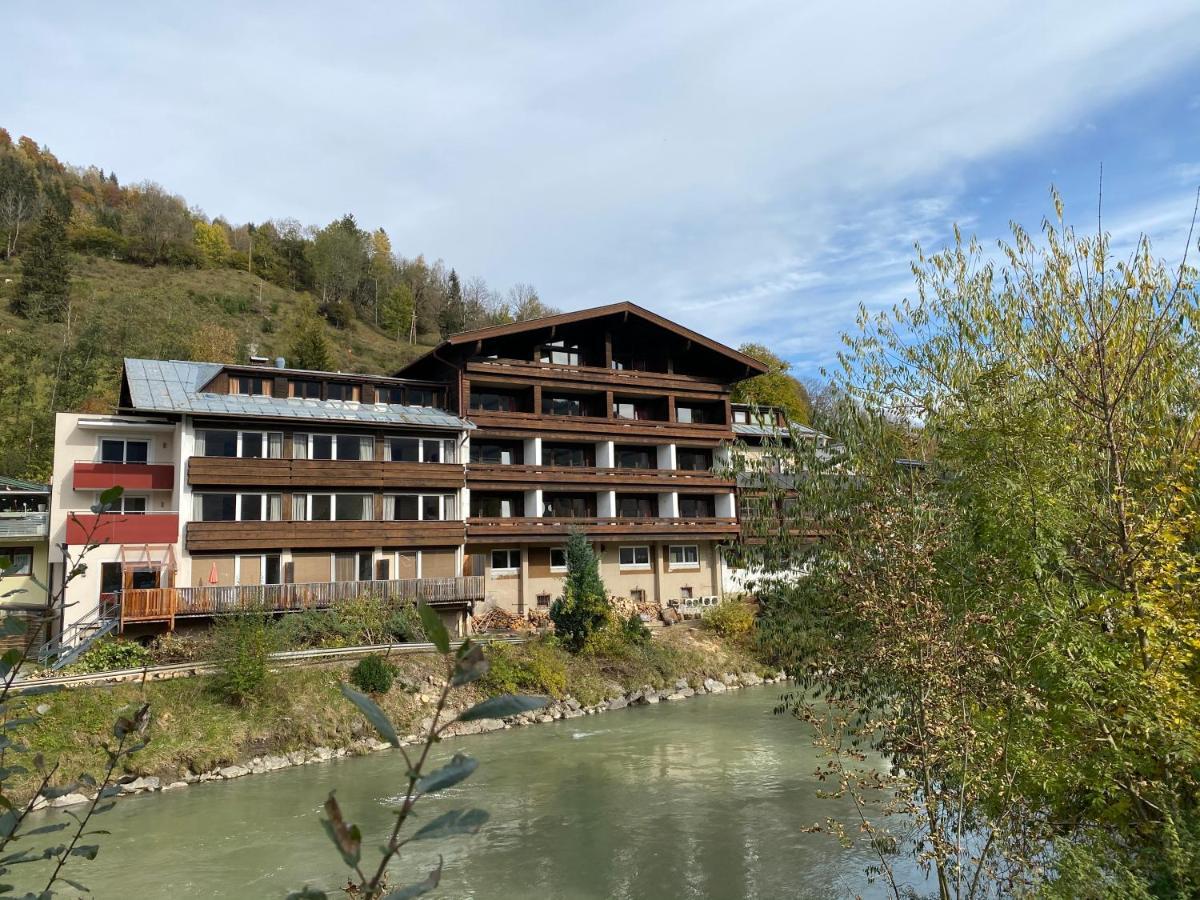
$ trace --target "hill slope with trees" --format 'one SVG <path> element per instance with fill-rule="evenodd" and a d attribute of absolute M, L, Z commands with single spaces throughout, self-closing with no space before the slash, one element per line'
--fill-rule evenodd
<path fill-rule="evenodd" d="M 282 356 L 302 367 L 389 373 L 454 331 L 552 313 L 530 285 L 520 284 L 500 293 L 479 278 L 463 278 L 445 263 L 397 253 L 384 229 L 365 229 L 349 213 L 320 228 L 285 219 L 236 225 L 205 213 L 153 182 L 123 184 L 111 170 L 66 165 L 28 136 L 15 141 L 0 127 L 0 474 L 39 479 L 49 477 L 54 412 L 65 410 L 109 411 L 115 401 L 121 358 L 131 356 L 236 362 L 253 355 Z"/>

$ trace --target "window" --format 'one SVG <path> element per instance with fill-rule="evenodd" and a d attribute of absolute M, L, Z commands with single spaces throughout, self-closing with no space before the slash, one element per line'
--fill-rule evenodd
<path fill-rule="evenodd" d="M 668 558 L 670 566 L 677 568 L 699 568 L 699 563 L 698 545 L 670 545 Z"/>
<path fill-rule="evenodd" d="M 638 588 L 630 590 L 630 600 L 638 605 L 644 604 L 646 595 L 645 590 Z"/>
<path fill-rule="evenodd" d="M 652 420 L 664 417 L 656 413 L 656 407 L 653 402 L 644 400 L 624 399 L 615 399 L 613 405 L 613 417 L 632 420 Z"/>
<path fill-rule="evenodd" d="M 387 440 L 388 460 L 395 462 L 420 462 L 420 439 L 411 437 L 392 437 Z"/>
<path fill-rule="evenodd" d="M 619 564 L 621 568 L 631 568 L 650 569 L 650 554 L 648 546 L 620 546 L 619 551 Z"/>
<path fill-rule="evenodd" d="M 436 463 L 442 461 L 442 441 L 435 439 L 422 440 L 421 454 L 422 453 L 422 462 L 432 462 Z"/>
<path fill-rule="evenodd" d="M 713 516 L 713 507 L 711 498 L 704 496 L 694 496 L 680 495 L 679 500 L 679 513 L 681 518 L 709 518 Z"/>
<path fill-rule="evenodd" d="M 702 424 L 707 421 L 703 410 L 695 407 L 677 406 L 676 411 L 676 421 L 680 423 L 697 424 Z"/>
<path fill-rule="evenodd" d="M 146 514 L 148 502 L 146 496 L 134 496 L 124 495 L 111 503 L 108 510 L 110 513 L 131 514 Z M 97 497 L 97 505 L 99 502 L 99 497 Z"/>
<path fill-rule="evenodd" d="M 501 549 L 491 551 L 491 568 L 493 573 L 507 574 L 519 571 L 521 563 L 521 551 L 517 549 Z"/>
<path fill-rule="evenodd" d="M 244 458 L 280 458 L 282 454 L 283 433 L 277 432 L 243 432 L 219 429 L 205 429 L 197 432 L 196 441 L 196 454 L 207 457 Z"/>
<path fill-rule="evenodd" d="M 581 467 L 590 465 L 589 454 L 590 447 L 570 445 L 556 445 L 544 444 L 542 450 L 543 464 L 548 466 L 569 467 Z"/>
<path fill-rule="evenodd" d="M 383 516 L 385 520 L 400 521 L 443 521 L 453 518 L 454 504 L 453 495 L 437 494 L 406 494 L 385 496 L 383 500 Z"/>
<path fill-rule="evenodd" d="M 472 492 L 470 499 L 471 505 L 471 516 L 483 518 L 506 518 L 523 515 L 523 498 L 518 496 L 498 495 L 483 495 Z"/>
<path fill-rule="evenodd" d="M 409 436 L 388 437 L 385 442 L 385 461 L 403 462 L 454 463 L 456 442 L 452 439 L 425 439 Z"/>
<path fill-rule="evenodd" d="M 290 396 L 297 398 L 320 400 L 322 392 L 320 381 L 312 380 L 292 379 L 289 383 L 289 388 Z"/>
<path fill-rule="evenodd" d="M 9 560 L 9 566 L 3 570 L 3 576 L 32 576 L 33 552 L 33 547 L 13 547 L 0 549 L 0 556 L 7 556 Z"/>
<path fill-rule="evenodd" d="M 242 375 L 230 376 L 229 382 L 231 394 L 248 395 L 267 395 L 269 392 L 267 388 L 267 379 L 260 376 Z"/>
<path fill-rule="evenodd" d="M 550 549 L 550 570 L 553 572 L 563 572 L 567 571 L 567 553 L 565 547 L 555 547 Z"/>
<path fill-rule="evenodd" d="M 381 386 L 376 386 L 375 393 L 375 399 L 377 403 L 381 403 L 397 405 L 404 405 L 404 388 L 400 386 Z"/>
<path fill-rule="evenodd" d="M 281 558 L 280 554 L 266 554 L 263 559 L 263 584 L 281 584 Z"/>
<path fill-rule="evenodd" d="M 497 443 L 485 443 L 473 441 L 470 446 L 470 461 L 476 463 L 487 463 L 509 465 L 519 462 L 523 455 L 517 446 Z"/>
<path fill-rule="evenodd" d="M 557 365 L 569 365 L 576 366 L 581 365 L 581 355 L 579 345 L 575 344 L 566 344 L 562 339 L 544 344 L 540 349 L 539 358 L 541 362 Z"/>
<path fill-rule="evenodd" d="M 551 594 L 542 592 L 537 595 L 536 602 L 538 607 L 549 607 L 551 600 Z"/>
<path fill-rule="evenodd" d="M 546 415 L 561 416 L 583 416 L 588 414 L 582 398 L 566 396 L 544 396 L 542 402 L 542 413 Z"/>
<path fill-rule="evenodd" d="M 676 455 L 677 468 L 681 470 L 696 471 L 706 471 L 712 469 L 712 456 L 711 451 L 704 449 L 677 448 Z"/>
<path fill-rule="evenodd" d="M 293 496 L 293 519 L 313 521 L 370 521 L 372 517 L 372 495 L 352 494 L 309 494 Z"/>
<path fill-rule="evenodd" d="M 372 581 L 373 567 L 373 551 L 359 551 L 357 552 L 343 552 L 335 553 L 333 558 L 334 568 L 334 580 L 337 582 Z"/>
<path fill-rule="evenodd" d="M 733 422 L 736 424 L 747 424 L 748 420 L 748 411 L 743 409 L 735 409 L 733 412 Z"/>
<path fill-rule="evenodd" d="M 590 505 L 591 496 L 583 495 L 565 495 L 561 494 L 544 497 L 543 514 L 548 517 L 565 518 L 585 518 L 591 516 Z"/>
<path fill-rule="evenodd" d="M 198 493 L 193 495 L 193 518 L 198 521 L 278 521 L 281 517 L 281 495 L 261 493 Z"/>
<path fill-rule="evenodd" d="M 650 450 L 645 448 L 620 448 L 616 448 L 616 464 L 618 468 L 641 469 L 656 469 L 656 460 L 651 454 Z"/>
<path fill-rule="evenodd" d="M 681 599 L 693 599 L 693 588 L 689 586 L 684 586 L 680 588 L 680 595 Z"/>
<path fill-rule="evenodd" d="M 408 387 L 406 395 L 406 404 L 411 406 L 432 407 L 436 405 L 436 392 L 432 389 L 426 388 Z"/>
<path fill-rule="evenodd" d="M 360 389 L 358 385 L 341 382 L 328 382 L 325 387 L 327 400 L 335 400 L 347 402 L 357 402 L 360 397 Z"/>
<path fill-rule="evenodd" d="M 100 591 L 101 595 L 119 593 L 123 587 L 123 564 L 119 562 L 101 562 Z"/>
<path fill-rule="evenodd" d="M 621 518 L 650 518 L 656 516 L 655 497 L 648 495 L 617 495 L 617 516 Z"/>
<path fill-rule="evenodd" d="M 335 435 L 329 434 L 310 434 L 296 433 L 293 437 L 293 458 L 301 459 L 355 461 L 368 461 L 374 459 L 374 438 L 369 436 L 346 434 Z"/>
<path fill-rule="evenodd" d="M 470 395 L 470 408 L 475 411 L 496 412 L 516 412 L 520 408 L 515 394 L 492 391 L 472 391 Z"/>
<path fill-rule="evenodd" d="M 148 452 L 149 442 L 145 440 L 130 440 L 105 438 L 100 441 L 100 461 L 106 463 L 131 464 L 145 464 L 148 460 Z"/>

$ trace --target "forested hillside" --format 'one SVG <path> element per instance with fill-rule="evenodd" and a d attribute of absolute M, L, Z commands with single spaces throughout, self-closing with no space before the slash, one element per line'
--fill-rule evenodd
<path fill-rule="evenodd" d="M 112 171 L 69 166 L 27 136 L 15 141 L 0 127 L 0 474 L 41 479 L 49 477 L 54 412 L 65 410 L 107 411 L 114 405 L 121 357 L 138 356 L 232 362 L 254 355 L 283 356 L 297 366 L 388 373 L 447 334 L 472 327 L 538 316 L 550 311 L 527 284 L 496 292 L 480 278 L 463 278 L 445 263 L 401 254 L 382 228 L 363 229 L 350 213 L 321 227 L 285 220 L 238 224 L 212 217 L 155 183 L 122 183 Z"/>

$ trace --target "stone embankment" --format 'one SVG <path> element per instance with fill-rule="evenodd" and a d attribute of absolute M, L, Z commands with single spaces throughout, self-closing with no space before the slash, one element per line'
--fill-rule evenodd
<path fill-rule="evenodd" d="M 462 723 L 455 722 L 443 732 L 443 736 L 461 736 L 593 715 L 634 706 L 680 701 L 705 694 L 718 694 L 748 686 L 777 683 L 786 680 L 786 673 L 782 672 L 764 678 L 752 672 L 726 673 L 720 678 L 678 679 L 673 687 L 660 690 L 647 685 L 587 707 L 571 696 L 553 702 L 544 708 L 503 719 L 485 719 Z M 377 738 L 363 737 L 346 747 L 320 747 L 252 758 L 241 764 L 229 765 L 169 782 L 154 776 L 140 776 L 119 784 L 120 796 L 180 789 L 195 784 L 233 779 L 280 770 L 286 768 L 392 749 L 390 744 Z M 70 793 L 51 799 L 40 797 L 35 801 L 34 809 L 67 807 L 90 802 L 95 796 L 82 793 Z M 427 717 L 421 721 L 421 734 L 407 734 L 400 742 L 405 746 L 419 743 L 432 724 L 432 717 Z M 433 695 L 422 695 L 422 699 L 433 703 Z M 447 710 L 447 716 L 455 715 L 462 710 Z"/>

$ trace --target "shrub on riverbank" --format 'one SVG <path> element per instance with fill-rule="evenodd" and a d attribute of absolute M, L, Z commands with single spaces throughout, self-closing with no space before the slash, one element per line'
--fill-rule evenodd
<path fill-rule="evenodd" d="M 219 621 L 214 627 L 214 643 L 218 672 L 214 680 L 214 686 L 221 696 L 234 703 L 244 705 L 262 695 L 268 686 L 269 674 L 268 664 L 270 655 L 276 648 L 276 633 L 268 616 L 256 613 L 247 613 Z"/>
<path fill-rule="evenodd" d="M 72 665 L 71 670 L 84 673 L 101 672 L 145 667 L 154 663 L 153 657 L 150 651 L 137 642 L 123 639 L 106 639 L 98 642 L 91 647 Z"/>
<path fill-rule="evenodd" d="M 755 613 L 751 606 L 738 600 L 727 600 L 705 611 L 702 621 L 704 627 L 715 632 L 723 637 L 732 638 L 743 638 L 750 634 L 755 625 Z"/>
<path fill-rule="evenodd" d="M 389 691 L 393 683 L 396 673 L 396 667 L 383 657 L 377 654 L 372 654 L 359 661 L 350 672 L 350 681 L 363 692 L 374 694 L 383 694 Z"/>

